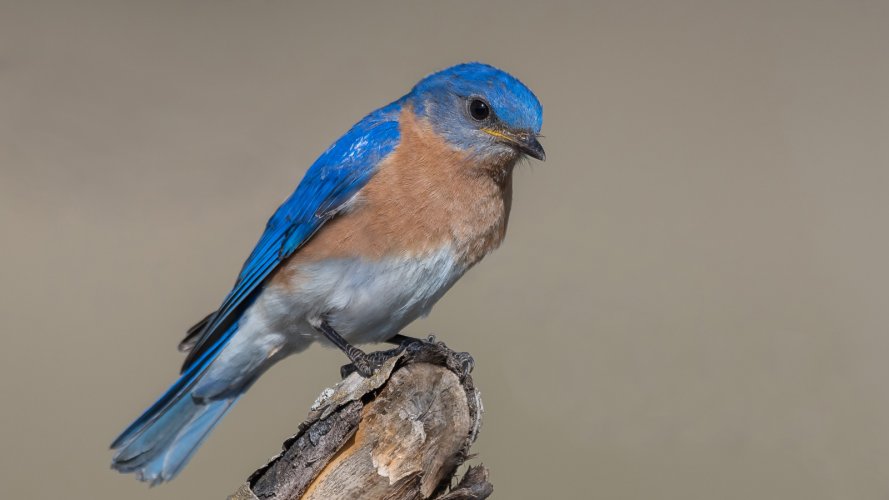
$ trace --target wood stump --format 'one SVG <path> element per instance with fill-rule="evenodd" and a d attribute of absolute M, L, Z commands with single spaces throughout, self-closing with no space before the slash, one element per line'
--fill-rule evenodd
<path fill-rule="evenodd" d="M 406 499 L 471 500 L 488 498 L 493 490 L 483 465 L 470 467 L 458 484 L 453 484 L 457 468 L 468 459 L 471 444 L 475 441 L 481 424 L 482 403 L 470 375 L 471 359 L 464 353 L 457 353 L 431 338 L 427 341 L 409 344 L 402 352 L 392 357 L 371 377 L 366 379 L 354 373 L 320 395 L 296 434 L 284 443 L 282 452 L 252 474 L 236 493 L 228 498 L 235 500 Z"/>

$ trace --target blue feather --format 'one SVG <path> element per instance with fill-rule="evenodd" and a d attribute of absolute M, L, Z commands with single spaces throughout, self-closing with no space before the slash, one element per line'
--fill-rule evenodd
<path fill-rule="evenodd" d="M 151 425 L 135 436 L 114 455 L 112 468 L 124 473 L 134 472 L 140 480 L 148 482 L 153 485 L 173 479 L 184 467 L 218 422 L 230 409 L 239 397 L 224 399 L 202 403 L 198 403 L 187 397 L 179 399 L 162 413 Z"/>
<path fill-rule="evenodd" d="M 212 348 L 206 350 L 186 372 L 150 407 L 112 442 L 111 448 L 117 450 L 112 462 L 112 467 L 122 472 L 136 472 L 141 480 L 156 484 L 173 478 L 187 462 L 218 421 L 236 401 L 237 397 L 207 402 L 197 402 L 191 396 L 191 391 L 210 365 L 237 330 L 237 322 L 218 339 Z"/>
<path fill-rule="evenodd" d="M 190 390 L 210 364 L 237 330 L 237 324 L 235 324 L 222 336 L 218 340 L 212 348 L 206 350 L 177 380 L 158 400 L 147 409 L 118 436 L 111 445 L 112 450 L 121 447 L 135 435 L 141 432 L 165 411 Z"/>

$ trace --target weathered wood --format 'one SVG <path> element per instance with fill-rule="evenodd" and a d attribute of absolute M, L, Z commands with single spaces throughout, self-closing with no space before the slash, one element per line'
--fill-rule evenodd
<path fill-rule="evenodd" d="M 284 443 L 283 452 L 253 474 L 230 499 L 238 500 L 392 499 L 480 500 L 488 497 L 493 491 L 484 466 L 470 467 L 457 485 L 451 486 L 456 469 L 469 457 L 469 450 L 480 428 L 482 408 L 480 397 L 469 374 L 472 360 L 464 353 L 456 353 L 432 339 L 428 342 L 412 344 L 403 352 L 391 358 L 371 377 L 366 379 L 354 373 L 332 388 L 325 390 L 311 408 L 308 419 L 300 425 L 298 433 Z"/>

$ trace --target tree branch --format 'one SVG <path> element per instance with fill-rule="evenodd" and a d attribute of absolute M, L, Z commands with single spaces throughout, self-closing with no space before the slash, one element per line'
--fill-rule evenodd
<path fill-rule="evenodd" d="M 321 394 L 296 434 L 284 443 L 283 452 L 252 474 L 236 493 L 230 496 L 230 500 L 353 499 L 392 499 L 480 500 L 489 497 L 494 488 L 488 481 L 488 471 L 481 465 L 469 468 L 459 483 L 451 487 L 457 468 L 470 457 L 469 450 L 476 438 L 481 424 L 482 403 L 471 377 L 472 359 L 465 353 L 457 353 L 431 338 L 426 342 L 410 344 L 403 352 L 391 358 L 371 377 L 366 379 L 355 373 Z"/>

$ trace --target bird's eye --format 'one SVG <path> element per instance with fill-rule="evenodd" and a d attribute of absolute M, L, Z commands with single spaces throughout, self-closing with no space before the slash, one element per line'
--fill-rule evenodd
<path fill-rule="evenodd" d="M 490 109 L 488 104 L 484 101 L 480 99 L 473 99 L 469 104 L 469 112 L 472 118 L 478 121 L 482 121 L 488 118 L 490 114 Z"/>

